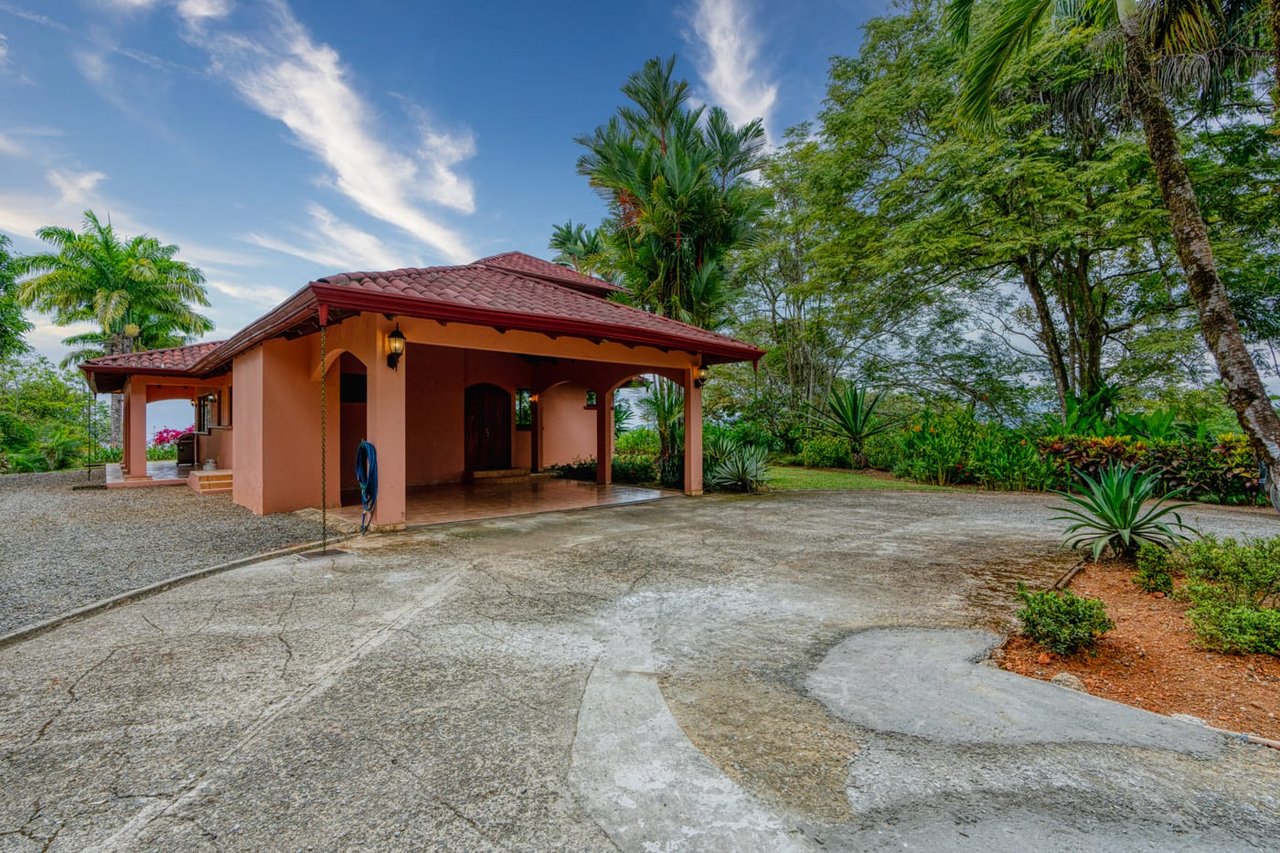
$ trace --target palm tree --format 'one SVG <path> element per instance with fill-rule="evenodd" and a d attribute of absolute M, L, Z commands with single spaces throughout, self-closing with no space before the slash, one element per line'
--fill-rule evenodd
<path fill-rule="evenodd" d="M 589 229 L 583 223 L 575 224 L 571 220 L 563 224 L 555 225 L 548 246 L 558 253 L 552 258 L 554 262 L 571 268 L 580 273 L 608 280 L 612 279 L 613 275 L 607 253 L 607 249 L 601 229 Z"/>
<path fill-rule="evenodd" d="M 1201 330 L 1227 391 L 1227 398 L 1269 475 L 1268 496 L 1280 511 L 1280 421 L 1246 345 L 1216 265 L 1208 230 L 1181 150 L 1174 118 L 1161 86 L 1157 61 L 1189 53 L 1211 58 L 1227 54 L 1250 24 L 1245 14 L 1250 3 L 1220 4 L 1214 0 L 1145 0 L 1083 0 L 1059 3 L 1048 0 L 1000 0 L 991 29 L 971 53 L 963 72 L 962 109 L 967 118 L 982 124 L 990 121 L 992 100 L 1004 68 L 1016 52 L 1030 47 L 1043 26 L 1054 17 L 1096 28 L 1114 37 L 1122 51 L 1127 100 L 1143 127 L 1161 195 L 1169 215 L 1175 248 L 1199 316 Z M 974 0 L 949 0 L 948 25 L 962 43 L 968 40 Z"/>
<path fill-rule="evenodd" d="M 17 301 L 14 291 L 16 258 L 12 255 L 10 239 L 5 235 L 0 235 L 0 361 L 4 361 L 29 349 L 22 336 L 32 328 L 32 324 L 24 317 L 21 306 Z"/>
<path fill-rule="evenodd" d="M 654 58 L 628 80 L 622 90 L 630 103 L 592 134 L 576 140 L 588 150 L 578 161 L 578 169 L 604 197 L 612 213 L 604 228 L 631 302 L 660 314 L 710 328 L 723 323 L 730 294 L 724 266 L 725 255 L 748 240 L 762 210 L 761 193 L 747 181 L 747 175 L 761 166 L 765 135 L 759 119 L 736 128 L 721 109 L 688 108 L 688 82 L 674 78 L 674 57 L 665 61 Z"/>
<path fill-rule="evenodd" d="M 179 249 L 146 235 L 121 239 L 108 221 L 105 225 L 92 211 L 85 211 L 82 231 L 48 225 L 35 232 L 53 251 L 21 257 L 15 264 L 18 274 L 26 277 L 18 284 L 17 297 L 24 306 L 50 314 L 59 326 L 88 321 L 96 323 L 98 330 L 65 338 L 63 343 L 72 348 L 62 365 L 97 356 L 186 344 L 213 328 L 213 322 L 192 307 L 209 305 L 202 271 L 175 258 Z M 112 445 L 121 441 L 122 403 L 119 395 L 112 396 Z"/>

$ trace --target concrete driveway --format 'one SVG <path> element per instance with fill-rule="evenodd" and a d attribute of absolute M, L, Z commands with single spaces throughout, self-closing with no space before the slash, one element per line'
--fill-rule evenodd
<path fill-rule="evenodd" d="M 1280 753 L 1239 743 L 1197 727 L 974 664 L 1010 613 L 1015 582 L 1047 584 L 1071 561 L 1058 554 L 1046 499 L 990 494 L 866 492 L 668 500 L 648 505 L 477 523 L 364 541 L 348 557 L 311 562 L 284 558 L 211 577 L 0 649 L 0 847 L 6 849 L 621 849 L 628 850 L 929 849 L 1271 849 L 1280 833 Z M 1280 522 L 1268 515 L 1204 510 L 1195 521 L 1216 531 L 1280 535 Z"/>

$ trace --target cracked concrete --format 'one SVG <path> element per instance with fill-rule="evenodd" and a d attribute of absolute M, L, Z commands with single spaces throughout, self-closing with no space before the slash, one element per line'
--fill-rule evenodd
<path fill-rule="evenodd" d="M 1178 849 L 1266 847 L 1280 830 L 1280 755 L 1190 726 L 972 664 L 992 630 L 1011 616 L 1015 583 L 1047 584 L 1072 561 L 1057 552 L 1049 500 L 1021 495 L 869 492 L 698 499 L 458 525 L 355 543 L 350 556 L 317 561 L 283 558 L 213 576 L 57 629 L 0 651 L 0 849 L 621 849 L 625 850 L 1034 848 Z M 1196 510 L 1193 521 L 1221 533 L 1280 534 L 1280 521 L 1265 514 Z"/>

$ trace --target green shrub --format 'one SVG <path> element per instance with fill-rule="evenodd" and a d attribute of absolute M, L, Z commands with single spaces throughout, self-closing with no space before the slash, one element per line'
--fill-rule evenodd
<path fill-rule="evenodd" d="M 901 454 L 892 472 L 897 476 L 937 485 L 948 485 L 972 481 L 972 473 L 968 466 L 968 456 L 978 426 L 971 412 L 966 409 L 955 408 L 937 412 L 926 410 L 911 420 L 901 438 Z"/>
<path fill-rule="evenodd" d="M 1250 540 L 1242 543 L 1232 539 L 1205 538 L 1179 548 L 1172 558 L 1181 564 L 1188 578 L 1189 586 L 1196 590 L 1201 599 L 1213 598 L 1231 605 L 1258 608 L 1278 606 L 1280 594 L 1280 537 Z M 1193 591 L 1193 603 L 1197 596 Z"/>
<path fill-rule="evenodd" d="M 993 490 L 1046 490 L 1053 485 L 1055 478 L 1054 466 L 1042 457 L 1035 443 L 1022 435 L 994 424 L 983 424 L 975 429 L 967 466 L 972 476 L 983 488 Z"/>
<path fill-rule="evenodd" d="M 592 481 L 596 480 L 596 462 L 594 458 L 585 458 L 583 459 L 576 459 L 568 463 L 552 466 L 548 469 L 560 477 L 566 479 Z"/>
<path fill-rule="evenodd" d="M 1022 633 L 1036 643 L 1058 654 L 1071 655 L 1094 646 L 1101 635 L 1113 628 L 1114 624 L 1107 615 L 1104 604 L 1100 600 L 1077 596 L 1069 591 L 1053 591 L 1031 592 L 1020 585 L 1018 595 L 1025 605 L 1017 614 L 1023 626 Z"/>
<path fill-rule="evenodd" d="M 772 459 L 772 464 L 779 466 L 790 466 L 799 467 L 804 465 L 804 461 L 802 456 L 798 454 L 778 453 Z"/>
<path fill-rule="evenodd" d="M 814 436 L 801 443 L 801 458 L 804 466 L 812 468 L 851 468 L 851 455 L 848 441 L 832 436 Z"/>
<path fill-rule="evenodd" d="M 1185 572 L 1187 579 L 1185 591 L 1192 605 L 1187 614 L 1200 642 L 1206 647 L 1223 652 L 1280 654 L 1280 537 L 1240 541 L 1207 537 L 1180 547 L 1170 553 L 1167 559 L 1171 569 Z"/>
<path fill-rule="evenodd" d="M 1132 581 L 1140 588 L 1147 592 L 1160 592 L 1170 596 L 1173 591 L 1173 576 L 1170 570 L 1170 552 L 1165 548 L 1145 543 L 1139 547 L 1136 560 L 1137 570 Z"/>
<path fill-rule="evenodd" d="M 634 453 L 626 456 L 615 456 L 612 465 L 613 480 L 618 483 L 635 484 L 644 484 L 656 482 L 658 478 L 658 472 L 655 455 Z"/>
<path fill-rule="evenodd" d="M 864 453 L 867 459 L 868 466 L 873 469 L 892 472 L 901 457 L 902 432 L 898 429 L 879 433 L 867 439 L 864 445 Z"/>
<path fill-rule="evenodd" d="M 1188 611 L 1188 617 L 1201 643 L 1207 648 L 1228 653 L 1259 653 L 1280 655 L 1280 610 L 1273 608 L 1256 608 L 1245 605 L 1231 605 L 1221 600 L 1210 600 L 1199 604 Z"/>
<path fill-rule="evenodd" d="M 766 447 L 747 445 L 739 445 L 726 454 L 716 465 L 709 477 L 709 484 L 718 489 L 749 492 L 758 491 L 767 479 L 768 471 L 768 451 Z"/>
<path fill-rule="evenodd" d="M 635 454 L 643 454 L 656 457 L 660 451 L 659 437 L 656 431 L 650 428 L 637 428 L 625 432 L 618 436 L 615 442 L 615 455 L 624 456 Z"/>

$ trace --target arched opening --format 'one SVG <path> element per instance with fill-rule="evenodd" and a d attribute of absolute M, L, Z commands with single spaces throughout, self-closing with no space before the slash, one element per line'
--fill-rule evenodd
<path fill-rule="evenodd" d="M 467 386 L 465 393 L 464 414 L 465 464 L 467 472 L 509 469 L 511 465 L 514 412 L 512 397 L 504 388 L 488 383 Z"/>
<path fill-rule="evenodd" d="M 338 392 L 339 411 L 338 416 L 338 437 L 340 468 L 340 500 L 342 505 L 355 505 L 360 503 L 359 488 L 355 473 L 355 459 L 358 446 L 368 436 L 368 405 L 367 368 L 361 360 L 345 350 L 335 362 L 339 371 Z"/>

